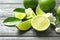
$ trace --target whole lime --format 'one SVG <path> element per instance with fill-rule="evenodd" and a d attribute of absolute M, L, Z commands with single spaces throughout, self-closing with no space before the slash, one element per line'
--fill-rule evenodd
<path fill-rule="evenodd" d="M 57 9 L 57 14 L 60 18 L 60 5 Z"/>
<path fill-rule="evenodd" d="M 40 7 L 43 11 L 48 12 L 49 12 L 54 9 L 56 3 L 55 0 L 40 0 L 40 1 L 39 5 L 40 3 Z"/>
<path fill-rule="evenodd" d="M 24 7 L 26 8 L 30 8 L 35 9 L 36 8 L 38 4 L 38 0 L 23 0 Z"/>

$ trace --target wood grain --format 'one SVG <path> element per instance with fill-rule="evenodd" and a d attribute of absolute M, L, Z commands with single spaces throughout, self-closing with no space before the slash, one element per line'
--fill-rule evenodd
<path fill-rule="evenodd" d="M 4 36 L 7 37 L 8 36 L 8 37 L 10 36 L 10 37 L 13 36 L 13 37 L 36 37 L 36 36 L 39 36 L 39 37 L 60 37 L 60 34 L 58 34 L 54 31 L 54 29 L 50 29 L 47 31 L 45 33 L 37 32 L 34 30 L 33 29 L 30 29 L 29 31 L 25 32 L 19 31 L 16 27 L 8 27 L 3 24 L 3 20 L 8 17 L 10 17 L 10 16 L 14 16 L 14 14 L 13 11 L 15 8 L 24 8 L 23 3 L 22 3 L 22 0 L 17 1 L 17 0 L 10 0 L 8 1 L 9 0 L 3 1 L 3 0 L 0 0 L 0 38 L 1 36 L 4 37 Z M 59 0 L 56 0 L 57 3 L 55 8 L 57 8 L 60 5 L 59 3 Z M 59 24 L 58 27 L 60 26 Z M 52 31 L 53 30 L 53 31 Z"/>
<path fill-rule="evenodd" d="M 23 0 L 8 0 L 10 1 L 6 0 L 0 0 L 0 3 L 23 3 Z"/>
<path fill-rule="evenodd" d="M 0 3 L 23 3 L 23 0 L 8 0 L 10 1 L 7 0 L 3 1 L 5 0 L 0 0 Z M 60 3 L 60 0 L 56 0 L 56 3 Z"/>
<path fill-rule="evenodd" d="M 60 37 L 0 37 L 0 40 L 59 40 L 60 38 Z"/>

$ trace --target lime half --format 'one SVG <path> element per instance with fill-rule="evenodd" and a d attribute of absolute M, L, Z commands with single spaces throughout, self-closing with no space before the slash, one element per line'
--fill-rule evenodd
<path fill-rule="evenodd" d="M 25 18 L 26 14 L 25 13 L 17 12 L 13 12 L 15 13 L 15 17 L 19 19 L 21 19 Z"/>
<path fill-rule="evenodd" d="M 16 25 L 19 30 L 25 31 L 31 28 L 31 20 L 26 20 L 28 21 L 25 21 L 21 23 L 20 23 L 17 25 Z"/>
<path fill-rule="evenodd" d="M 43 16 L 37 16 L 33 18 L 31 22 L 33 28 L 38 31 L 43 31 L 47 30 L 50 25 L 50 21 L 47 17 Z"/>

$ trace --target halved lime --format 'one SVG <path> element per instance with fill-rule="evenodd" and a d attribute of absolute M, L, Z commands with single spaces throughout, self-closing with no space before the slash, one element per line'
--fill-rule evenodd
<path fill-rule="evenodd" d="M 19 30 L 25 31 L 31 28 L 31 20 L 32 19 L 28 20 L 18 24 L 19 25 L 16 25 Z"/>
<path fill-rule="evenodd" d="M 25 9 L 25 11 L 27 15 L 27 19 L 30 19 L 34 17 L 35 16 L 36 16 L 34 12 L 31 8 L 27 8 L 29 9 Z"/>
<path fill-rule="evenodd" d="M 25 18 L 26 14 L 21 12 L 13 12 L 15 13 L 15 17 L 21 19 Z"/>
<path fill-rule="evenodd" d="M 38 31 L 43 31 L 47 30 L 50 25 L 50 21 L 47 17 L 43 16 L 37 16 L 33 18 L 31 22 L 33 28 Z"/>
<path fill-rule="evenodd" d="M 42 15 L 46 13 L 39 8 L 36 8 L 36 14 L 38 15 Z"/>

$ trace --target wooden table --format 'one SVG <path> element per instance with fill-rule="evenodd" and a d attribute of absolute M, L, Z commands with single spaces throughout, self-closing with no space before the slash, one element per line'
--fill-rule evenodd
<path fill-rule="evenodd" d="M 56 34 L 56 33 L 53 29 L 49 29 L 49 30 L 43 33 L 39 33 L 35 31 L 32 29 L 30 29 L 30 30 L 26 32 L 22 32 L 20 31 L 15 27 L 8 27 L 6 26 L 2 23 L 5 18 L 9 17 L 14 16 L 13 10 L 16 8 L 24 8 L 23 3 L 22 1 L 24 0 L 0 0 L 0 40 L 60 40 L 60 34 Z M 56 5 L 55 10 L 60 4 L 60 0 L 56 0 Z M 59 24 L 58 27 L 60 26 Z M 53 31 L 52 32 L 52 30 L 53 30 Z"/>

